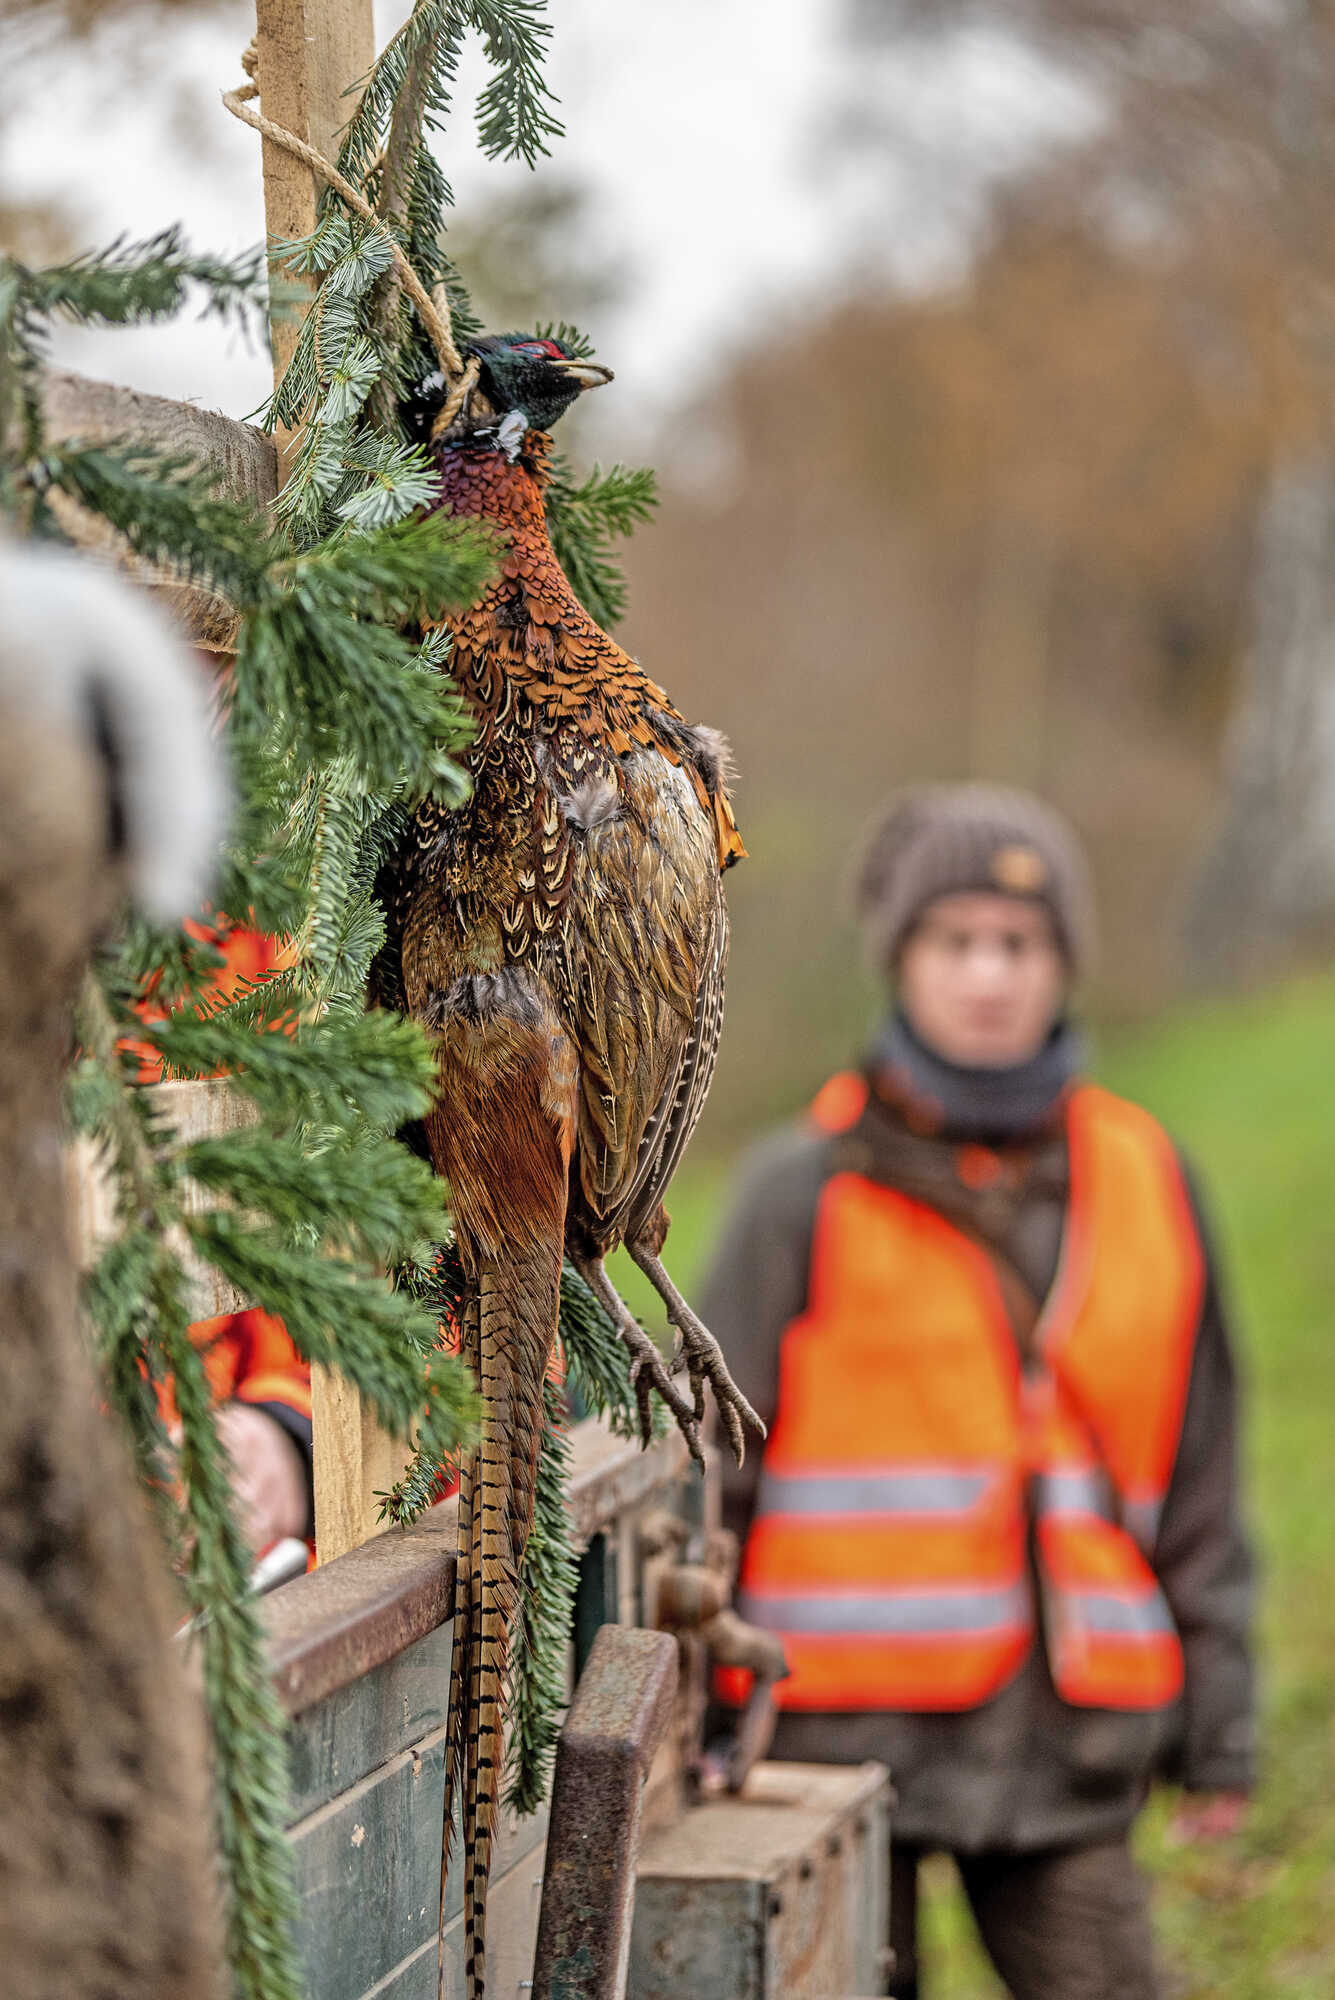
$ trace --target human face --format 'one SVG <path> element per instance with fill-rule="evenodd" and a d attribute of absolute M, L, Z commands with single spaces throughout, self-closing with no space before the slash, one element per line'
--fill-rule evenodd
<path fill-rule="evenodd" d="M 1009 1068 L 1029 1060 L 1042 1047 L 1064 1004 L 1067 969 L 1048 914 L 1042 906 L 1005 895 L 980 892 L 945 895 L 931 903 L 905 943 L 898 964 L 899 999 L 911 1026 L 922 1041 L 947 1061 L 969 1068 Z"/>

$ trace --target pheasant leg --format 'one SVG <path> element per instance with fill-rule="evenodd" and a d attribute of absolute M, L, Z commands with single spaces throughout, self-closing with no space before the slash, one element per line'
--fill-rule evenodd
<path fill-rule="evenodd" d="M 726 1427 L 737 1464 L 743 1463 L 745 1444 L 743 1424 L 748 1425 L 763 1439 L 766 1428 L 732 1379 L 718 1342 L 683 1299 L 656 1251 L 643 1239 L 627 1239 L 627 1247 L 636 1264 L 647 1276 L 665 1305 L 669 1320 L 679 1334 L 693 1394 L 693 1414 L 697 1424 L 703 1415 L 705 1382 L 709 1384 Z"/>
<path fill-rule="evenodd" d="M 650 1397 L 655 1389 L 670 1409 L 688 1445 L 693 1459 L 704 1469 L 699 1434 L 699 1413 L 674 1384 L 663 1356 L 612 1285 L 600 1257 L 574 1257 L 575 1268 L 610 1316 L 618 1335 L 632 1356 L 631 1380 L 637 1399 L 642 1443 L 647 1446 L 652 1440 L 653 1421 Z"/>

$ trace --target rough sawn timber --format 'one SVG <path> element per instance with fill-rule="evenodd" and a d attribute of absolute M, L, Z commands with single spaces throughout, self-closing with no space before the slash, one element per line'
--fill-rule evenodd
<path fill-rule="evenodd" d="M 93 445 L 131 439 L 183 457 L 216 474 L 220 492 L 261 509 L 269 506 L 278 491 L 277 457 L 273 441 L 255 427 L 193 405 L 60 371 L 45 372 L 41 399 L 48 438 L 56 445 L 76 439 Z M 58 508 L 67 531 L 86 551 L 126 572 L 155 596 L 193 643 L 210 651 L 231 651 L 237 625 L 234 611 L 220 595 L 175 581 L 169 574 L 141 561 L 106 523 L 65 501 Z"/>

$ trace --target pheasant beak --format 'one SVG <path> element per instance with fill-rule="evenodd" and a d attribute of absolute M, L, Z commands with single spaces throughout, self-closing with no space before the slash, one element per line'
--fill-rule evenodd
<path fill-rule="evenodd" d="M 612 370 L 585 360 L 558 360 L 549 364 L 581 391 L 604 385 L 614 379 Z"/>

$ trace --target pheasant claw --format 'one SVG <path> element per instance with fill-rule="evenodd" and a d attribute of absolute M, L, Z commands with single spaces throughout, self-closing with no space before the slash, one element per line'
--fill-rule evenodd
<path fill-rule="evenodd" d="M 745 1424 L 763 1440 L 766 1428 L 732 1378 L 718 1342 L 682 1298 L 657 1253 L 632 1239 L 626 1243 L 631 1255 L 656 1289 L 678 1334 L 692 1391 L 694 1420 L 697 1426 L 703 1414 L 706 1382 L 712 1390 L 737 1463 L 743 1463 L 745 1447 Z"/>

